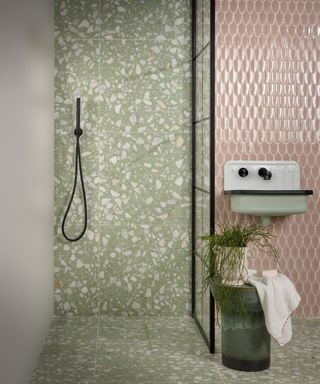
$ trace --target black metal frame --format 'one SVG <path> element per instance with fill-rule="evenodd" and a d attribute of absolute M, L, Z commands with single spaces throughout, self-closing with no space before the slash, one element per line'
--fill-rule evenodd
<path fill-rule="evenodd" d="M 195 191 L 196 175 L 195 171 L 196 165 L 195 155 L 196 147 L 196 131 L 195 127 L 196 117 L 196 59 L 195 61 L 196 53 L 196 0 L 191 0 L 192 8 L 192 210 L 191 214 L 192 224 L 192 277 L 192 306 L 191 310 L 193 319 L 195 316 L 196 290 L 196 278 L 195 274 L 196 258 L 195 252 L 196 244 L 195 223 L 196 219 L 195 210 Z"/>
<path fill-rule="evenodd" d="M 211 0 L 210 5 L 210 70 L 210 139 L 210 231 L 214 234 L 215 228 L 215 0 Z M 210 344 L 209 348 L 211 354 L 215 352 L 215 306 L 214 297 L 210 291 Z"/>
<path fill-rule="evenodd" d="M 215 353 L 215 307 L 214 298 L 210 291 L 210 297 L 209 310 L 210 314 L 209 333 L 208 339 L 196 315 L 196 236 L 196 164 L 195 160 L 196 148 L 196 60 L 197 56 L 196 47 L 196 10 L 197 0 L 191 0 L 192 6 L 192 316 L 199 331 L 207 345 L 210 353 Z M 210 7 L 210 97 L 210 231 L 214 233 L 215 227 L 215 192 L 214 188 L 215 184 L 215 0 L 211 0 Z"/>

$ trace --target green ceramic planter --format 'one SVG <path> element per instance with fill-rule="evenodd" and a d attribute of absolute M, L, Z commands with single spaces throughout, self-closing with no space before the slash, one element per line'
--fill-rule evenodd
<path fill-rule="evenodd" d="M 222 308 L 221 315 L 221 335 L 222 363 L 229 368 L 242 371 L 259 371 L 264 370 L 270 367 L 270 346 L 271 342 L 270 337 L 265 325 L 264 315 L 256 289 L 248 285 L 233 288 L 239 290 L 243 298 L 243 303 L 246 309 L 246 314 L 244 315 L 239 312 L 239 306 L 234 300 L 234 306 L 229 313 L 224 313 Z"/>

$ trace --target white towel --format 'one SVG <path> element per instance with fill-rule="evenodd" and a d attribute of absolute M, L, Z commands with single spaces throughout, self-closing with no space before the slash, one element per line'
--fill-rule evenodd
<path fill-rule="evenodd" d="M 279 272 L 277 276 L 271 277 L 258 277 L 255 270 L 249 270 L 248 273 L 247 283 L 255 287 L 259 296 L 262 308 L 264 312 L 266 327 L 270 335 L 282 346 L 286 344 L 291 340 L 292 334 L 291 316 L 299 304 L 301 299 L 295 287 L 289 278 Z"/>

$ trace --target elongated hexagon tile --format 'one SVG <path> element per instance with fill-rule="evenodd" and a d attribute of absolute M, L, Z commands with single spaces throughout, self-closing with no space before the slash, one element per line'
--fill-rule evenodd
<path fill-rule="evenodd" d="M 277 237 L 274 243 L 280 251 L 280 270 L 292 279 L 299 291 L 302 301 L 297 311 L 297 315 L 306 317 L 319 316 L 319 283 L 314 272 L 319 270 L 319 262 L 315 258 L 319 244 L 320 232 L 317 210 L 319 203 L 319 134 L 319 100 L 317 59 L 319 55 L 319 35 L 317 27 L 320 22 L 319 2 L 310 1 L 257 1 L 248 0 L 239 2 L 216 1 L 216 162 L 215 166 L 216 180 L 216 216 L 218 221 L 236 221 L 242 217 L 230 212 L 230 198 L 223 196 L 223 164 L 229 160 L 295 160 L 300 164 L 302 177 L 301 187 L 314 190 L 314 195 L 309 198 L 308 209 L 305 214 L 273 219 L 273 232 Z M 252 266 L 259 268 L 274 268 L 274 263 L 262 256 L 252 259 Z M 256 218 L 246 217 L 246 221 L 258 223 Z"/>

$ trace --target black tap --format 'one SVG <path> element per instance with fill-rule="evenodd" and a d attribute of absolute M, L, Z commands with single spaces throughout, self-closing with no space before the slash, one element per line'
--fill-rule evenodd
<path fill-rule="evenodd" d="M 240 177 L 247 177 L 249 173 L 247 169 L 243 167 L 239 169 L 238 173 Z"/>
<path fill-rule="evenodd" d="M 263 178 L 265 180 L 270 180 L 272 176 L 272 173 L 265 168 L 263 167 L 264 168 L 260 168 L 258 172 L 259 176 Z"/>

